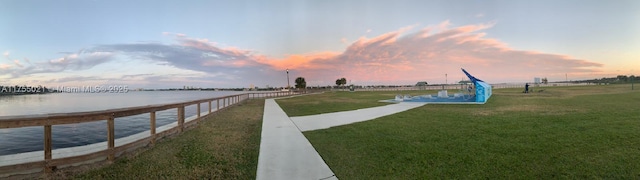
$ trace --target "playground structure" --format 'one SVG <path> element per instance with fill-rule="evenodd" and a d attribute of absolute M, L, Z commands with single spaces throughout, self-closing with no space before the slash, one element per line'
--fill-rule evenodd
<path fill-rule="evenodd" d="M 391 102 L 395 103 L 402 102 L 430 103 L 435 104 L 485 104 L 492 94 L 492 87 L 487 83 L 475 77 L 469 73 L 464 69 L 461 68 L 462 72 L 468 77 L 471 83 L 467 85 L 467 89 L 462 89 L 458 92 L 450 96 L 448 90 L 440 90 L 437 95 L 424 95 L 418 96 L 400 95 L 396 95 L 395 99 L 391 100 L 384 100 L 380 102 Z"/>

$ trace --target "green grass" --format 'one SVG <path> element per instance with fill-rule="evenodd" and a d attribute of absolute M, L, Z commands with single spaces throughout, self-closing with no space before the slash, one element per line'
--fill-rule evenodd
<path fill-rule="evenodd" d="M 205 120 L 195 128 L 185 132 L 176 137 L 161 141 L 152 148 L 134 157 L 117 160 L 114 164 L 76 176 L 74 179 L 255 179 L 258 159 L 264 100 L 250 100 L 212 116 Z"/>
<path fill-rule="evenodd" d="M 610 86 L 546 87 L 542 93 L 521 94 L 522 89 L 495 89 L 494 94 L 486 105 L 429 105 L 370 121 L 304 133 L 339 179 L 433 179 L 438 178 L 473 179 L 554 179 L 558 178 L 581 179 L 640 179 L 640 93 L 639 89 L 631 93 L 629 86 L 621 85 Z M 296 105 L 281 106 L 291 107 Z"/>
<path fill-rule="evenodd" d="M 407 94 L 411 95 L 432 94 L 436 94 L 438 91 L 387 91 L 365 92 L 350 92 L 340 91 L 338 92 L 327 92 L 320 94 L 316 94 L 283 99 L 278 99 L 277 102 L 288 115 L 292 117 L 326 113 L 343 111 L 374 107 L 379 106 L 387 105 L 390 103 L 377 102 L 380 100 L 394 99 L 396 95 L 400 94 L 404 95 Z"/>

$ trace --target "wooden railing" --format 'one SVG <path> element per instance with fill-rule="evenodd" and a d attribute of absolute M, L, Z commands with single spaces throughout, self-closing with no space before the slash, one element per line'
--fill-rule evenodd
<path fill-rule="evenodd" d="M 0 117 L 0 129 L 42 126 L 44 133 L 43 147 L 44 157 L 42 160 L 23 162 L 5 165 L 0 162 L 0 179 L 14 175 L 28 174 L 32 174 L 35 168 L 37 173 L 42 168 L 46 176 L 59 166 L 66 166 L 80 164 L 97 159 L 106 160 L 108 162 L 112 162 L 119 156 L 128 151 L 149 145 L 154 145 L 157 139 L 174 134 L 182 132 L 187 128 L 198 124 L 200 120 L 221 110 L 248 99 L 261 98 L 268 98 L 295 95 L 300 93 L 290 92 L 266 92 L 264 93 L 248 93 L 176 103 L 135 107 L 88 112 L 68 113 L 61 113 L 41 115 L 8 116 Z M 106 149 L 91 153 L 59 158 L 53 158 L 52 149 L 52 125 L 71 124 L 106 120 L 107 124 L 107 145 Z M 115 130 L 114 125 L 117 118 L 143 114 L 149 113 L 150 132 L 149 136 L 120 146 L 115 147 Z M 156 112 L 169 109 L 177 109 L 177 126 L 156 134 Z M 185 123 L 185 107 L 196 104 L 197 110 L 197 114 L 195 119 Z M 201 115 L 201 103 L 208 103 L 208 113 L 204 116 Z M 211 108 L 213 103 L 216 103 L 216 109 Z"/>

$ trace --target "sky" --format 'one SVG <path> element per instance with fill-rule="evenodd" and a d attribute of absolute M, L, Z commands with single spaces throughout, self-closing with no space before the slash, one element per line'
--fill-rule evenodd
<path fill-rule="evenodd" d="M 321 86 L 334 85 L 337 78 L 347 78 L 349 84 L 366 85 L 412 85 L 419 81 L 426 81 L 430 84 L 454 83 L 466 78 L 459 68 L 464 68 L 478 78 L 490 83 L 512 83 L 531 82 L 535 77 L 546 78 L 551 82 L 556 81 L 590 79 L 623 75 L 640 74 L 640 0 L 603 1 L 583 0 L 449 1 L 418 0 L 414 1 L 392 0 L 347 1 L 337 0 L 310 1 L 300 0 L 231 1 L 123 0 L 68 0 L 52 1 L 30 0 L 1 0 L 0 5 L 0 70 L 0 85 L 86 86 L 103 85 L 126 85 L 131 88 L 234 87 L 287 87 L 287 68 L 290 84 L 298 77 L 305 77 L 308 86 Z"/>

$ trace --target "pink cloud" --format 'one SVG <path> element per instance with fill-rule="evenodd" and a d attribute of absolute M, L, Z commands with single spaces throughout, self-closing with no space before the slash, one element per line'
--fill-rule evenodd
<path fill-rule="evenodd" d="M 306 73 L 309 79 L 322 79 L 317 82 L 330 82 L 342 76 L 359 81 L 379 81 L 389 83 L 409 83 L 421 80 L 444 81 L 443 74 L 450 74 L 457 79 L 464 77 L 458 69 L 462 67 L 468 69 L 479 77 L 495 82 L 514 81 L 527 81 L 535 77 L 543 77 L 569 73 L 589 73 L 598 72 L 602 64 L 580 59 L 573 58 L 569 56 L 513 49 L 499 40 L 485 37 L 485 33 L 481 31 L 495 26 L 495 22 L 449 28 L 450 23 L 446 21 L 435 26 L 430 26 L 411 33 L 407 33 L 412 27 L 407 27 L 370 38 L 363 37 L 350 45 L 341 53 L 327 53 L 323 56 L 316 58 L 309 56 L 300 57 L 293 55 L 286 60 L 278 60 L 262 61 L 278 68 L 295 67 L 300 71 Z"/>
<path fill-rule="evenodd" d="M 176 44 L 167 44 L 151 43 L 102 45 L 41 63 L 31 63 L 25 58 L 25 65 L 15 61 L 14 65 L 0 64 L 0 72 L 19 76 L 23 74 L 44 73 L 87 69 L 110 60 L 117 55 L 129 56 L 135 59 L 151 60 L 178 68 L 202 72 L 210 77 L 202 80 L 213 79 L 221 82 L 225 80 L 255 84 L 261 86 L 268 84 L 275 86 L 283 83 L 280 77 L 285 69 L 291 69 L 293 76 L 304 76 L 309 85 L 331 85 L 339 78 L 344 77 L 356 84 L 413 84 L 418 81 L 427 81 L 431 83 L 444 83 L 444 74 L 448 74 L 449 82 L 455 82 L 464 77 L 459 68 L 465 68 L 479 78 L 491 83 L 531 81 L 535 77 L 547 77 L 551 80 L 564 80 L 564 74 L 570 74 L 575 76 L 600 73 L 601 64 L 565 55 L 514 49 L 507 44 L 497 39 L 487 38 L 485 30 L 496 26 L 495 22 L 459 26 L 454 28 L 448 20 L 435 25 L 417 29 L 417 24 L 371 37 L 361 37 L 355 41 L 348 43 L 345 37 L 340 40 L 348 46 L 341 52 L 321 52 L 305 54 L 294 54 L 281 58 L 273 58 L 258 54 L 254 51 L 232 47 L 225 47 L 206 39 L 191 38 L 183 34 L 165 32 L 164 35 L 174 36 Z M 146 79 L 162 83 L 167 77 L 154 76 Z M 22 68 L 15 68 L 18 64 L 26 66 Z"/>
<path fill-rule="evenodd" d="M 9 69 L 13 66 L 6 64 L 0 64 L 0 69 L 7 70 L 5 69 Z"/>
<path fill-rule="evenodd" d="M 13 61 L 16 66 L 20 67 L 24 67 L 20 62 L 19 60 L 15 60 Z"/>
<path fill-rule="evenodd" d="M 325 61 L 332 58 L 335 58 L 340 53 L 330 52 L 322 52 L 318 53 L 299 55 L 290 55 L 285 58 L 281 59 L 273 59 L 266 57 L 262 56 L 256 57 L 256 61 L 266 64 L 268 64 L 274 68 L 279 70 L 286 69 L 297 69 L 304 70 L 319 69 L 330 68 L 330 65 L 319 63 L 314 63 L 311 61 Z"/>

